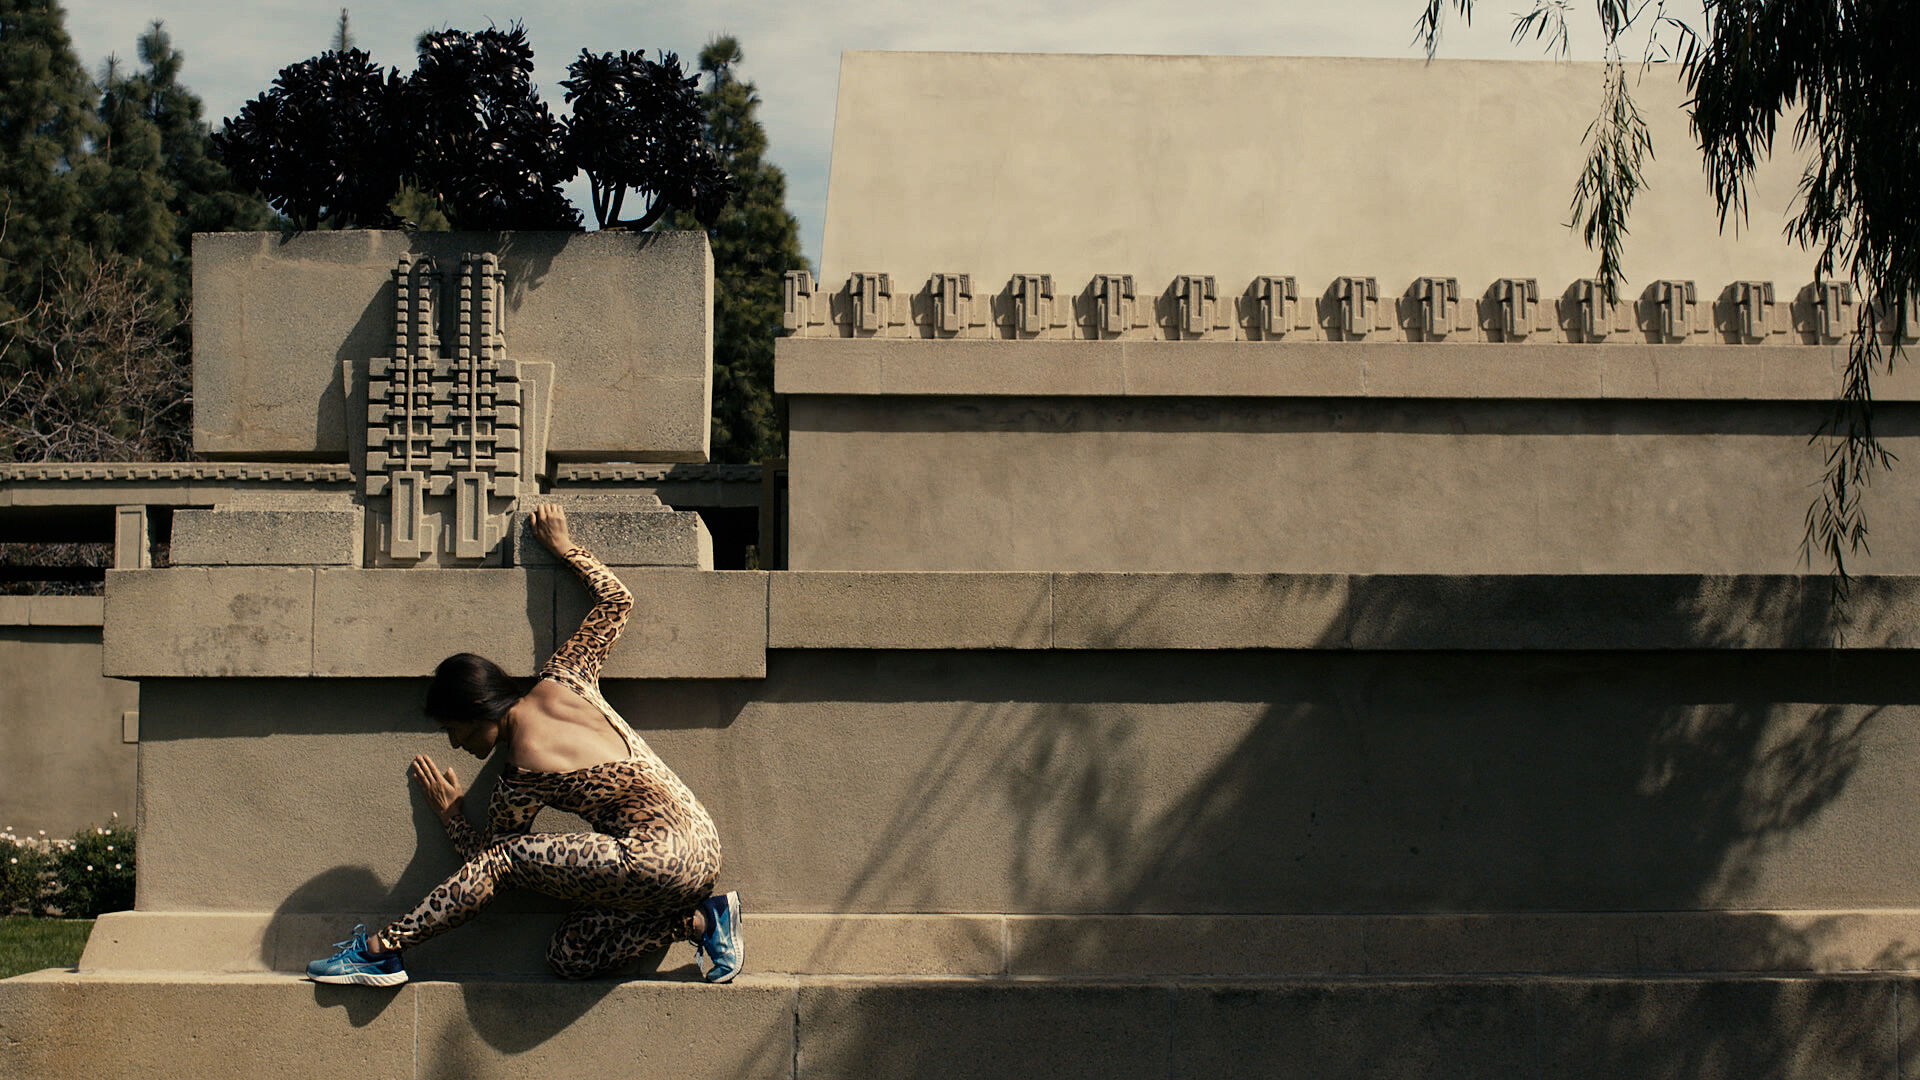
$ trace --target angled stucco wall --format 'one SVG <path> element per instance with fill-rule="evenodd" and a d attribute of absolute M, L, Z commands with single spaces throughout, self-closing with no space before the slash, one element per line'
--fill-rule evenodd
<path fill-rule="evenodd" d="M 821 265 L 822 282 L 836 288 L 853 271 L 885 272 L 910 282 L 933 272 L 970 273 L 998 290 L 1013 273 L 1050 273 L 1076 291 L 1094 274 L 1133 274 L 1156 293 L 1177 274 L 1216 274 L 1236 291 L 1257 274 L 1292 274 L 1316 294 L 1336 275 L 1377 275 L 1396 292 L 1414 275 L 1452 275 L 1476 291 L 1499 277 L 1536 277 L 1556 292 L 1574 278 L 1593 276 L 1598 259 L 1565 224 L 1585 152 L 1580 140 L 1599 108 L 1602 68 L 1593 63 L 1247 57 L 848 52 L 842 57 Z M 1812 279 L 1812 260 L 1780 237 L 1799 171 L 1786 159 L 1762 167 L 1753 184 L 1749 226 L 1737 236 L 1720 232 L 1671 64 L 1652 67 L 1633 86 L 1657 151 L 1633 211 L 1624 271 L 1635 288 L 1654 278 L 1769 279 L 1794 289 Z"/>

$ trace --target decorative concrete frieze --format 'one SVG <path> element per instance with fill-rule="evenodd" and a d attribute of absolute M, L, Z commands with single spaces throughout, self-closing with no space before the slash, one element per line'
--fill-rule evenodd
<path fill-rule="evenodd" d="M 1552 305 L 1541 305 L 1537 278 L 1500 278 L 1490 286 L 1481 304 L 1482 312 L 1481 327 L 1491 332 L 1488 339 L 1509 342 L 1524 340 L 1539 331 L 1549 331 L 1553 328 Z"/>
<path fill-rule="evenodd" d="M 1400 284 L 1371 275 L 1337 276 L 1303 302 L 1297 276 L 1256 275 L 1237 291 L 1217 274 L 1176 274 L 1159 294 L 1139 294 L 1137 274 L 1095 273 L 1078 293 L 1061 294 L 1051 273 L 1016 273 L 996 295 L 982 295 L 976 274 L 954 271 L 932 272 L 911 295 L 899 290 L 899 274 L 856 272 L 838 292 L 824 296 L 805 270 L 788 274 L 783 327 L 788 337 L 967 340 L 1394 342 L 1465 344 L 1837 344 L 1854 333 L 1854 294 L 1846 283 L 1808 284 L 1788 299 L 1770 280 L 1735 280 L 1714 291 L 1691 278 L 1658 279 L 1610 298 L 1599 278 L 1575 278 L 1557 296 L 1544 291 L 1538 277 L 1500 277 L 1477 292 L 1458 276 L 1422 275 Z M 1920 302 L 1898 330 L 1904 342 L 1920 335 Z M 1893 340 L 1892 314 L 1881 316 L 1884 340 Z"/>
<path fill-rule="evenodd" d="M 1373 277 L 1344 276 L 1334 279 L 1325 296 L 1327 324 L 1332 332 L 1329 337 L 1339 340 L 1355 340 L 1363 338 L 1377 330 L 1388 329 L 1393 324 L 1380 307 L 1377 279 Z"/>
<path fill-rule="evenodd" d="M 1134 328 L 1138 306 L 1136 301 L 1135 280 L 1132 274 L 1096 274 L 1090 280 L 1084 296 L 1087 309 L 1083 322 L 1088 332 L 1086 336 L 1095 340 L 1121 337 Z"/>
<path fill-rule="evenodd" d="M 1875 321 L 1883 341 L 1910 344 L 1920 340 L 1920 289 L 1909 294 L 1904 305 L 1896 305 L 1883 298 L 1874 298 L 1873 307 L 1876 314 Z"/>
<path fill-rule="evenodd" d="M 1767 281 L 1737 281 L 1728 284 L 1714 306 L 1713 316 L 1716 329 L 1729 344 L 1762 343 L 1774 334 L 1788 330 L 1786 305 L 1776 305 L 1773 282 Z"/>
<path fill-rule="evenodd" d="M 1245 317 L 1242 323 L 1250 326 L 1249 338 L 1255 340 L 1276 340 L 1290 334 L 1311 329 L 1313 325 L 1311 313 L 1301 307 L 1296 279 L 1290 275 L 1262 275 L 1254 278 L 1242 300 Z"/>
<path fill-rule="evenodd" d="M 1474 326 L 1469 308 L 1461 304 L 1458 278 L 1423 276 L 1413 281 L 1402 298 L 1401 324 L 1412 340 L 1434 341 L 1443 340 L 1457 331 L 1471 330 Z"/>

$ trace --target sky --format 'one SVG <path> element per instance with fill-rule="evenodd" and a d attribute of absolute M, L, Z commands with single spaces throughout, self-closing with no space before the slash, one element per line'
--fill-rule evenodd
<path fill-rule="evenodd" d="M 524 23 L 533 47 L 542 96 L 559 115 L 566 111 L 558 81 L 580 51 L 673 50 L 692 68 L 703 43 L 724 32 L 739 38 L 745 55 L 735 74 L 757 85 L 771 161 L 788 175 L 788 206 L 799 220 L 803 249 L 817 268 L 825 204 L 840 54 L 849 50 L 893 50 L 1411 57 L 1421 54 L 1412 39 L 1422 0 L 1183 0 L 1059 0 L 951 0 L 942 4 L 767 0 L 661 0 L 647 5 L 586 0 L 499 5 L 419 0 L 348 7 L 353 42 L 383 64 L 411 72 L 414 40 L 424 30 Z M 79 57 L 97 74 L 110 53 L 136 64 L 138 37 L 152 20 L 163 20 L 185 62 L 181 80 L 201 96 L 214 127 L 268 87 L 279 68 L 329 49 L 341 9 L 323 4 L 265 0 L 67 0 L 68 30 Z M 1441 57 L 1538 59 L 1540 46 L 1510 43 L 1514 9 L 1530 0 L 1478 0 L 1470 24 L 1448 5 Z M 1603 43 L 1591 5 L 1572 0 L 1570 59 L 1599 59 Z M 584 178 L 567 189 L 592 224 Z"/>

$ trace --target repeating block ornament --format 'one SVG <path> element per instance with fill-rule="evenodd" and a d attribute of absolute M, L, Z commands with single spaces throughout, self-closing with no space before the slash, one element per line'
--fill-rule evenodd
<path fill-rule="evenodd" d="M 494 253 L 468 253 L 462 257 L 452 306 L 442 304 L 443 278 L 431 257 L 402 256 L 394 272 L 396 295 L 393 354 L 369 360 L 366 495 L 388 497 L 391 512 L 384 553 L 393 560 L 419 560 L 439 550 L 457 559 L 483 559 L 499 541 L 522 482 L 522 385 L 516 363 L 506 355 L 503 319 L 505 276 Z M 452 345 L 443 344 L 441 330 L 451 315 Z"/>

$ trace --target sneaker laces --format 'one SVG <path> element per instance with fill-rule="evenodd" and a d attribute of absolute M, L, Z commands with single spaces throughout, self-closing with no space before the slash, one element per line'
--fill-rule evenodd
<path fill-rule="evenodd" d="M 350 951 L 359 952 L 362 956 L 366 955 L 365 945 L 366 941 L 364 926 L 357 926 L 353 936 L 348 940 L 334 943 L 332 947 L 336 950 L 335 957 Z"/>

